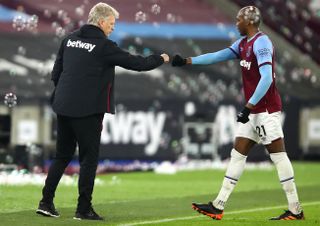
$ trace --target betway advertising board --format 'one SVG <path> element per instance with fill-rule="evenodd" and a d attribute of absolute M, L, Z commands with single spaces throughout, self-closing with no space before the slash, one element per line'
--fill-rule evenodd
<path fill-rule="evenodd" d="M 208 127 L 211 135 L 208 139 L 209 144 L 213 145 L 211 157 L 229 157 L 237 127 L 236 116 L 239 107 L 232 103 L 227 103 L 216 106 L 212 106 L 204 104 L 201 108 L 197 104 L 197 109 L 201 112 L 211 112 L 213 118 L 209 121 L 205 121 L 201 118 L 190 122 L 184 113 L 185 102 L 176 100 L 166 101 L 146 101 L 125 101 L 117 105 L 122 106 L 115 115 L 106 114 L 104 118 L 101 138 L 100 159 L 121 160 L 176 160 L 180 153 L 188 154 L 192 158 L 208 158 L 209 154 L 203 152 L 204 144 L 203 136 L 207 134 L 203 132 L 203 126 L 212 123 L 212 127 Z M 298 112 L 299 106 L 293 101 L 284 104 L 284 111 L 282 115 L 283 129 L 286 136 L 293 139 L 286 139 L 286 145 L 289 156 L 295 159 L 299 158 L 301 152 L 298 148 Z M 257 149 L 250 154 L 250 161 L 259 161 L 269 159 L 264 150 L 263 146 L 257 144 Z M 191 130 L 196 134 L 183 132 L 190 123 L 195 125 Z M 190 154 L 188 150 L 198 144 L 197 153 Z"/>
<path fill-rule="evenodd" d="M 114 115 L 106 114 L 103 121 L 103 127 L 101 135 L 101 141 L 100 158 L 121 159 L 126 159 L 130 160 L 135 159 L 156 160 L 167 159 L 176 159 L 176 154 L 171 148 L 172 142 L 174 142 L 181 139 L 182 131 L 181 121 L 183 116 L 183 102 L 161 102 L 161 105 L 155 104 L 151 101 L 143 101 L 139 103 L 130 104 L 129 102 L 123 103 L 124 109 L 118 112 Z"/>

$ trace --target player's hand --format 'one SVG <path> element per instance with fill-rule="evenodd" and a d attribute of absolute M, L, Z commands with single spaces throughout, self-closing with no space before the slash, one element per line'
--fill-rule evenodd
<path fill-rule="evenodd" d="M 187 60 L 186 58 L 182 58 L 180 55 L 176 55 L 173 57 L 172 64 L 173 67 L 178 66 L 183 66 L 187 64 Z"/>
<path fill-rule="evenodd" d="M 244 124 L 248 122 L 249 120 L 249 118 L 248 117 L 251 111 L 248 107 L 245 106 L 243 110 L 237 114 L 237 122 L 240 122 Z"/>
<path fill-rule="evenodd" d="M 161 55 L 162 59 L 163 58 L 165 63 L 168 63 L 170 59 L 168 55 L 164 53 L 162 54 Z"/>

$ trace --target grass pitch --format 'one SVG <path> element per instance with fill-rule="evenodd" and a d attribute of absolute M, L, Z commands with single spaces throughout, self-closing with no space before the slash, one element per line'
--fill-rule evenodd
<path fill-rule="evenodd" d="M 246 170 L 242 176 L 227 204 L 224 218 L 220 221 L 214 221 L 207 217 L 199 214 L 191 209 L 191 202 L 207 202 L 214 199 L 220 187 L 224 174 L 223 170 L 213 170 L 182 172 L 172 175 L 157 175 L 151 172 L 126 173 L 102 175 L 98 177 L 105 183 L 95 187 L 93 204 L 97 212 L 106 218 L 104 222 L 81 221 L 73 220 L 77 196 L 77 186 L 59 186 L 56 195 L 55 204 L 61 215 L 59 218 L 49 218 L 35 214 L 38 202 L 41 197 L 41 186 L 6 186 L 0 185 L 0 226 L 59 226 L 124 225 L 130 226 L 137 225 L 210 225 L 216 224 L 223 225 L 248 225 L 252 226 L 263 225 L 320 225 L 320 182 L 319 178 L 320 168 L 320 163 L 294 163 L 296 184 L 306 217 L 306 221 L 268 221 L 269 218 L 281 214 L 287 203 L 275 170 L 268 171 L 258 170 Z"/>

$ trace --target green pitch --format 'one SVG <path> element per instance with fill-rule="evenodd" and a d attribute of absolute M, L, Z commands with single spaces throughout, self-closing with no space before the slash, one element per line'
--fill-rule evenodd
<path fill-rule="evenodd" d="M 320 225 L 320 163 L 295 163 L 294 167 L 297 186 L 306 217 L 306 221 L 276 222 L 266 220 L 271 217 L 279 215 L 286 207 L 286 199 L 281 187 L 275 170 L 268 171 L 258 170 L 246 170 L 239 182 L 227 205 L 223 221 L 214 221 L 207 217 L 199 214 L 191 209 L 191 202 L 207 202 L 213 199 L 218 191 L 224 175 L 224 171 L 218 170 L 195 171 L 189 172 L 180 172 L 174 175 L 157 175 L 151 172 L 143 173 L 123 173 L 98 176 L 105 183 L 95 187 L 94 198 L 94 206 L 97 212 L 107 219 L 103 222 L 79 221 L 72 219 L 76 204 L 77 190 L 76 186 L 59 186 L 56 196 L 55 203 L 61 214 L 61 218 L 49 218 L 34 214 L 41 194 L 41 186 L 6 186 L 0 185 L 0 226 L 45 226 L 114 225 L 192 225 L 248 225 L 252 226 L 263 225 Z"/>

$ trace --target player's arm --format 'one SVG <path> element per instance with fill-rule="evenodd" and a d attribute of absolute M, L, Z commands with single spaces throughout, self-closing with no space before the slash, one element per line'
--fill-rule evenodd
<path fill-rule="evenodd" d="M 190 59 L 187 59 L 187 63 L 195 65 L 207 65 L 234 59 L 238 58 L 237 57 L 233 51 L 229 48 L 228 48 L 212 53 L 205 54 L 195 57 L 190 57 Z"/>
<path fill-rule="evenodd" d="M 255 91 L 249 100 L 248 103 L 254 106 L 255 105 L 261 100 L 268 90 L 273 81 L 272 76 L 272 63 L 273 47 L 271 42 L 267 36 L 263 36 L 256 40 L 254 44 L 253 49 L 254 53 L 256 56 L 260 74 L 261 77 Z"/>
<path fill-rule="evenodd" d="M 268 90 L 272 83 L 272 67 L 270 64 L 266 64 L 259 67 L 259 70 L 261 77 L 255 91 L 251 97 L 248 102 L 248 106 L 252 108 L 253 107 L 261 100 Z"/>
<path fill-rule="evenodd" d="M 179 55 L 175 55 L 172 62 L 172 66 L 183 66 L 187 64 L 198 65 L 208 65 L 229 60 L 233 60 L 234 59 L 239 58 L 239 54 L 238 50 L 239 48 L 239 44 L 242 39 L 239 39 L 228 48 L 216 52 L 210 53 L 209 53 L 194 57 L 183 58 L 183 57 Z"/>
<path fill-rule="evenodd" d="M 243 110 L 238 114 L 237 119 L 238 122 L 246 123 L 249 119 L 248 117 L 250 113 L 251 109 L 253 109 L 256 104 L 262 99 L 267 92 L 271 85 L 273 81 L 272 74 L 272 63 L 273 47 L 271 42 L 267 36 L 262 36 L 254 42 L 253 51 L 256 57 L 259 68 L 259 72 L 261 77 L 255 91 L 251 97 Z"/>

